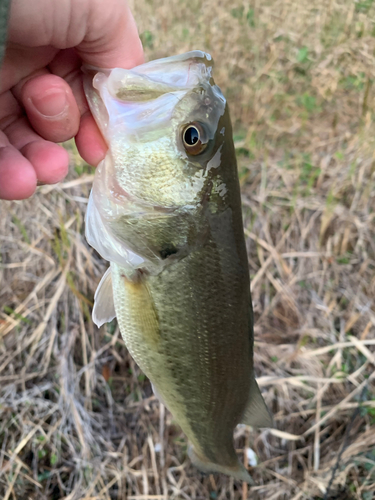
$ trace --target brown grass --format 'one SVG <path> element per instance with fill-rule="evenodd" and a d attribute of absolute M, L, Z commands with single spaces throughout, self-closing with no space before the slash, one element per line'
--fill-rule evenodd
<path fill-rule="evenodd" d="M 162 5 L 152 0 L 134 0 L 133 5 L 149 60 L 197 48 L 211 52 L 216 62 L 216 80 L 228 97 L 235 129 L 256 323 L 255 365 L 262 391 L 275 416 L 276 429 L 256 432 L 244 427 L 236 429 L 236 444 L 241 457 L 249 446 L 255 451 L 260 465 L 251 471 L 258 485 L 250 489 L 222 476 L 202 476 L 186 458 L 186 439 L 172 419 L 153 397 L 150 385 L 128 355 L 115 322 L 98 330 L 90 318 L 93 294 L 106 265 L 85 242 L 83 221 L 93 172 L 79 158 L 72 144 L 68 144 L 73 164 L 68 179 L 60 185 L 42 187 L 32 199 L 21 203 L 0 202 L 0 497 L 6 500 L 213 499 L 295 500 L 312 499 L 372 499 L 375 488 L 375 399 L 373 378 L 375 359 L 375 251 L 374 148 L 375 8 L 370 0 L 266 0 L 234 1 L 166 0 Z M 325 494 L 341 449 L 342 453 L 329 493 Z"/>

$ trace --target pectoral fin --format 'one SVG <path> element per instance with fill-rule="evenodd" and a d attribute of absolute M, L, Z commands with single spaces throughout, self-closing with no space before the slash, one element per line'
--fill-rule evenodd
<path fill-rule="evenodd" d="M 127 277 L 123 276 L 123 282 L 127 299 L 127 307 L 131 316 L 132 322 L 136 327 L 138 334 L 139 342 L 141 342 L 151 350 L 157 350 L 160 339 L 159 321 L 153 298 L 148 287 L 147 282 L 143 277 L 142 272 L 138 272 L 130 279 Z"/>
<path fill-rule="evenodd" d="M 94 305 L 92 315 L 93 322 L 100 328 L 104 323 L 112 321 L 116 316 L 114 305 L 112 283 L 111 268 L 109 267 L 103 276 L 99 284 L 94 297 Z"/>
<path fill-rule="evenodd" d="M 273 427 L 273 420 L 269 410 L 266 405 L 261 393 L 258 385 L 254 377 L 251 386 L 249 399 L 243 416 L 240 423 L 251 426 L 255 428 Z"/>

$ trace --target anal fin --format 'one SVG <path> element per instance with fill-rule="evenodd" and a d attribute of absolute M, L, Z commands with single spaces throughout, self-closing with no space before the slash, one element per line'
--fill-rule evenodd
<path fill-rule="evenodd" d="M 273 419 L 271 414 L 265 402 L 261 393 L 258 385 L 254 377 L 253 377 L 251 386 L 249 399 L 240 423 L 251 426 L 255 428 L 262 428 L 273 427 Z"/>
<path fill-rule="evenodd" d="M 104 323 L 112 321 L 116 316 L 114 305 L 112 282 L 111 268 L 109 267 L 103 276 L 99 284 L 94 297 L 94 305 L 92 315 L 93 322 L 100 328 Z"/>

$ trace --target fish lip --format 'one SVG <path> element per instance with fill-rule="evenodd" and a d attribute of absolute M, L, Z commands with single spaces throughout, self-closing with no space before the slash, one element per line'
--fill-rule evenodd
<path fill-rule="evenodd" d="M 196 49 L 186 52 L 179 54 L 145 62 L 133 68 L 127 68 L 136 72 L 140 69 L 148 68 L 153 67 L 159 67 L 160 65 L 173 63 L 178 62 L 182 62 L 189 59 L 194 59 L 204 61 L 209 66 L 213 66 L 213 60 L 212 56 L 208 53 L 204 51 Z M 85 75 L 92 76 L 100 72 L 108 76 L 115 67 L 107 68 L 103 68 L 85 63 L 81 66 L 81 70 Z"/>

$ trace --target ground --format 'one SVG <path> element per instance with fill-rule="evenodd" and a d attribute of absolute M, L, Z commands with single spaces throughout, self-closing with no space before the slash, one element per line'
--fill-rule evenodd
<path fill-rule="evenodd" d="M 41 187 L 33 198 L 24 202 L 0 202 L 0 496 L 5 500 L 213 499 L 295 500 L 372 499 L 375 488 L 375 395 L 374 391 L 375 335 L 374 145 L 375 9 L 372 0 L 268 0 L 230 1 L 134 0 L 132 6 L 140 29 L 148 60 L 199 48 L 211 52 L 216 62 L 215 77 L 228 99 L 235 131 L 255 316 L 255 368 L 261 390 L 274 415 L 275 429 L 258 431 L 243 427 L 235 431 L 236 448 L 246 464 L 246 450 L 253 449 L 259 465 L 251 470 L 257 486 L 247 487 L 222 476 L 204 476 L 191 466 L 186 454 L 187 441 L 169 414 L 153 396 L 148 382 L 128 355 L 115 321 L 99 330 L 92 324 L 91 313 L 94 291 L 107 265 L 87 244 L 84 237 L 84 219 L 93 171 L 80 159 L 72 142 L 66 145 L 72 157 L 69 177 L 59 185 Z"/>

